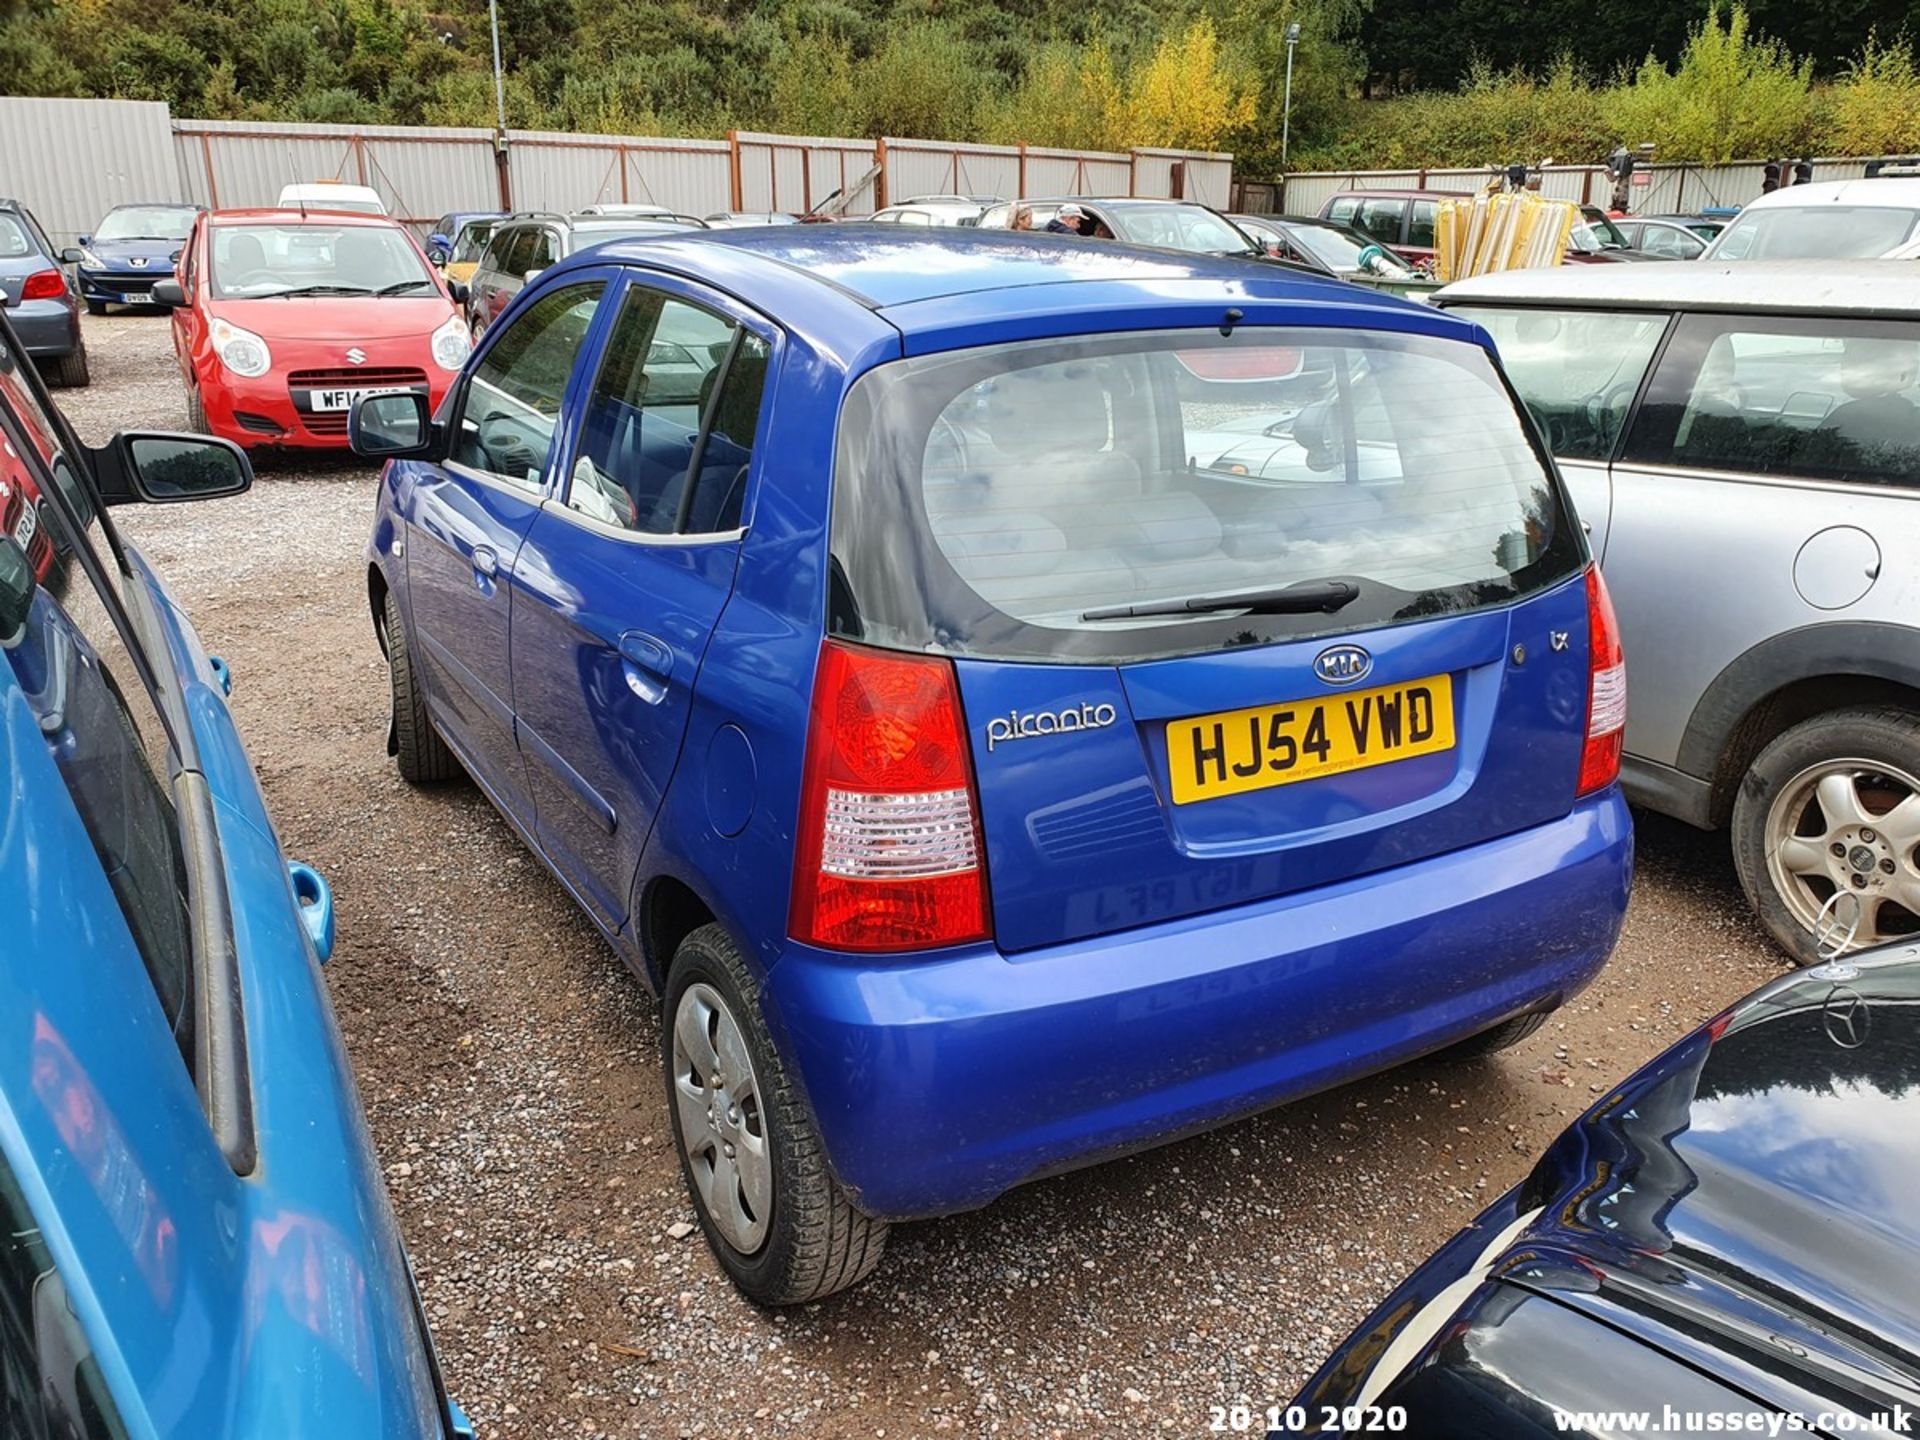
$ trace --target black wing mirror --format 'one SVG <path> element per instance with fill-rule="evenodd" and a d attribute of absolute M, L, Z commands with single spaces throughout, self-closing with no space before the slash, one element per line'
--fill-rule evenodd
<path fill-rule="evenodd" d="M 175 503 L 238 495 L 250 488 L 253 478 L 250 462 L 240 447 L 228 440 L 203 435 L 167 432 L 123 432 L 92 453 L 102 501 L 109 506 L 134 502 Z"/>
<path fill-rule="evenodd" d="M 365 458 L 384 459 L 421 457 L 434 449 L 435 437 L 427 396 L 416 391 L 400 391 L 362 396 L 353 403 L 348 415 L 348 440 L 353 452 Z"/>
<path fill-rule="evenodd" d="M 168 278 L 157 281 L 151 288 L 151 297 L 155 304 L 170 308 L 182 306 L 186 303 L 183 287 L 177 279 Z"/>
<path fill-rule="evenodd" d="M 466 282 L 458 280 L 451 280 L 446 283 L 453 302 L 462 305 L 466 304 L 470 295 L 470 287 Z"/>

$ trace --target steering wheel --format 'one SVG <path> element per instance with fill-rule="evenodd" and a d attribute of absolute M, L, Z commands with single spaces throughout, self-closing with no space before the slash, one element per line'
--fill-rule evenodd
<path fill-rule="evenodd" d="M 1641 382 L 1637 379 L 1618 382 L 1600 394 L 1589 398 L 1587 405 L 1587 417 L 1593 437 L 1610 444 L 1617 436 L 1613 431 L 1615 415 L 1622 421 Z"/>

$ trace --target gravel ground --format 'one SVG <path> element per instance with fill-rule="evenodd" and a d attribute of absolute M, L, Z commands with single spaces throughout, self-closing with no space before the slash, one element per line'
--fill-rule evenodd
<path fill-rule="evenodd" d="M 1524 1172 L 1543 1145 L 1608 1085 L 1782 966 L 1746 913 L 1722 841 L 1643 816 L 1639 877 L 1624 939 L 1602 978 L 1516 1051 L 1473 1067 L 1420 1064 L 1148 1154 L 1023 1188 L 978 1214 L 897 1228 L 879 1273 L 853 1293 L 777 1316 L 756 1311 L 732 1290 L 698 1238 L 668 1234 L 691 1214 L 674 1159 L 658 1067 L 658 1017 L 646 994 L 475 790 L 410 791 L 384 755 L 385 671 L 369 625 L 362 558 L 375 484 L 366 466 L 302 461 L 268 468 L 245 498 L 115 514 L 175 587 L 209 647 L 233 665 L 235 706 L 287 850 L 332 879 L 342 937 L 327 973 L 365 1104 L 431 1313 L 450 1387 L 489 1438 L 1199 1434 L 1213 1405 L 1283 1403 L 1326 1352 L 1416 1262 Z M 186 415 L 164 318 L 121 313 L 86 321 L 96 383 L 62 400 L 90 439 L 124 426 L 180 427 Z"/>

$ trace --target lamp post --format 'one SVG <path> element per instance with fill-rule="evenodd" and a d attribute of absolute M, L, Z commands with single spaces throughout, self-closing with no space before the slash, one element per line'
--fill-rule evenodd
<path fill-rule="evenodd" d="M 1281 107 L 1281 169 L 1286 169 L 1286 142 L 1291 139 L 1294 126 L 1294 46 L 1300 43 L 1300 21 L 1296 20 L 1286 27 L 1286 99 Z"/>
<path fill-rule="evenodd" d="M 498 0 L 489 0 L 493 66 L 495 83 L 497 124 L 495 142 L 497 178 L 501 209 L 505 211 L 512 211 L 510 164 L 508 152 L 508 136 L 498 10 Z"/>

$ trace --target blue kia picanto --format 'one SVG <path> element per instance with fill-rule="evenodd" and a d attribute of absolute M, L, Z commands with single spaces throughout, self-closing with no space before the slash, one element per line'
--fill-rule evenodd
<path fill-rule="evenodd" d="M 206 499 L 248 488 L 249 462 L 231 443 L 198 435 L 122 434 L 101 448 L 85 447 L 53 405 L 8 321 L 0 320 L 0 500 L 14 521 L 0 542 L 0 1431 L 7 1440 L 472 1439 L 466 1420 L 449 1404 L 319 970 L 335 939 L 330 891 L 318 874 L 284 856 L 224 695 L 231 682 L 137 548 L 123 540 L 101 503 Z M 29 561 L 23 519 L 54 542 L 51 566 Z"/>
<path fill-rule="evenodd" d="M 753 230 L 601 246 L 545 271 L 488 335 L 436 417 L 418 395 L 362 397 L 350 420 L 359 453 L 388 456 L 367 557 L 371 616 L 391 667 L 393 752 L 410 781 L 471 775 L 665 1005 L 663 1057 L 672 1120 L 698 1218 L 724 1267 L 759 1302 L 805 1301 L 855 1282 L 877 1263 L 888 1221 L 975 1208 L 1021 1182 L 1185 1134 L 1445 1047 L 1511 1044 L 1594 976 L 1614 943 L 1628 895 L 1633 838 L 1616 783 L 1626 684 L 1608 601 L 1558 477 L 1477 327 L 1424 308 L 1266 265 L 1008 232 L 914 234 L 857 225 Z"/>

